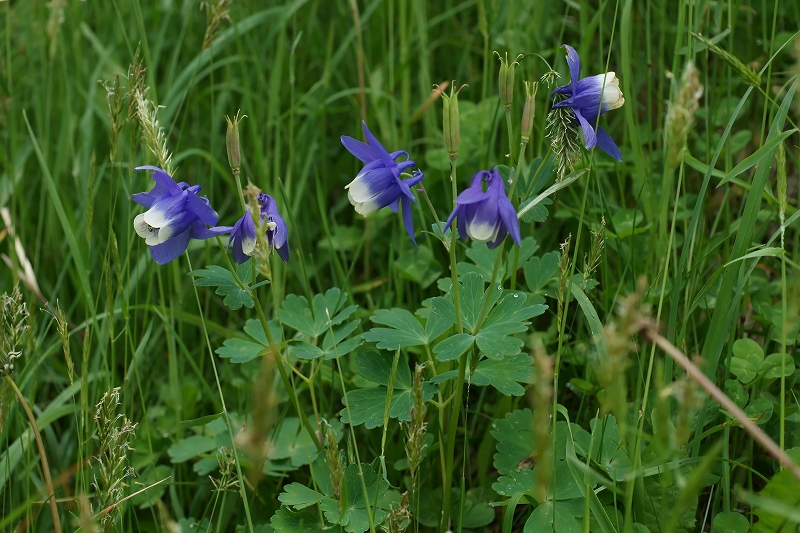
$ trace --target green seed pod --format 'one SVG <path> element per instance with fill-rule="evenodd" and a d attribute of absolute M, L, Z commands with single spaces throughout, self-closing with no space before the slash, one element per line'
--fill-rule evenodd
<path fill-rule="evenodd" d="M 514 61 L 509 62 L 507 52 L 505 56 L 501 56 L 497 54 L 501 64 L 499 72 L 498 83 L 500 98 L 505 110 L 510 109 L 513 101 L 514 77 L 514 69 L 518 64 L 517 60 L 523 57 L 520 53 Z"/>
<path fill-rule="evenodd" d="M 246 115 L 240 116 L 238 110 L 233 119 L 225 117 L 227 123 L 226 142 L 227 154 L 230 168 L 234 174 L 239 174 L 241 162 L 241 157 L 239 133 L 239 124 Z"/>
<path fill-rule="evenodd" d="M 458 99 L 458 95 L 463 86 L 456 90 L 453 83 L 450 94 L 442 93 L 443 109 L 443 130 L 445 147 L 451 159 L 456 159 L 457 157 L 460 145 L 460 121 Z"/>
<path fill-rule="evenodd" d="M 521 126 L 521 141 L 524 143 L 528 143 L 531 136 L 535 114 L 535 99 L 538 89 L 538 82 L 533 82 L 525 81 L 526 95 L 526 99 L 523 111 Z"/>

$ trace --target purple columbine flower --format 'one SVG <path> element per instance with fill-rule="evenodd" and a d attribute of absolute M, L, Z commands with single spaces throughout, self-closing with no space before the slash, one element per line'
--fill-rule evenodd
<path fill-rule="evenodd" d="M 444 228 L 446 230 L 451 224 L 454 218 L 458 217 L 458 231 L 462 238 L 469 236 L 472 240 L 487 242 L 488 248 L 494 248 L 501 244 L 507 233 L 511 235 L 514 242 L 520 247 L 520 235 L 519 224 L 516 211 L 507 196 L 502 178 L 496 168 L 489 171 L 480 171 L 473 178 L 469 187 L 456 197 L 457 205 L 449 217 Z"/>
<path fill-rule="evenodd" d="M 347 136 L 342 136 L 341 140 L 346 149 L 365 164 L 354 180 L 345 187 L 348 191 L 348 198 L 358 213 L 365 217 L 388 205 L 396 213 L 401 203 L 403 220 L 406 230 L 412 241 L 416 244 L 414 233 L 411 205 L 408 201 L 417 202 L 410 189 L 424 178 L 422 171 L 415 171 L 409 179 L 401 180 L 399 175 L 416 164 L 405 151 L 388 152 L 371 133 L 367 127 L 366 123 L 362 121 L 363 128 L 368 144 Z M 396 161 L 404 155 L 404 160 Z"/>
<path fill-rule="evenodd" d="M 276 202 L 273 197 L 264 193 L 259 193 L 258 200 L 260 222 L 266 230 L 267 241 L 271 251 L 275 250 L 284 262 L 288 263 L 290 253 L 288 243 L 288 228 L 283 218 L 279 215 Z M 235 261 L 240 264 L 246 262 L 253 254 L 257 245 L 257 229 L 249 206 L 244 215 L 237 221 L 232 230 L 229 240 L 228 247 L 233 247 L 233 256 Z"/>
<path fill-rule="evenodd" d="M 144 239 L 154 260 L 159 264 L 165 264 L 175 259 L 187 249 L 190 238 L 199 239 L 206 239 L 229 233 L 232 228 L 223 226 L 209 228 L 205 225 L 214 226 L 218 220 L 218 214 L 210 207 L 208 199 L 197 195 L 202 188 L 198 185 L 190 186 L 184 182 L 176 183 L 168 173 L 158 167 L 150 166 L 139 166 L 135 170 L 148 170 L 156 184 L 149 192 L 139 193 L 132 195 L 132 200 L 149 209 L 143 213 L 136 216 L 134 220 L 134 228 L 138 235 Z"/>
<path fill-rule="evenodd" d="M 622 158 L 619 149 L 606 131 L 601 127 L 597 126 L 598 117 L 610 110 L 621 107 L 625 101 L 619 86 L 619 79 L 615 76 L 615 72 L 610 72 L 580 79 L 580 59 L 574 48 L 567 44 L 563 45 L 567 52 L 567 62 L 569 67 L 571 79 L 569 83 L 553 90 L 551 96 L 558 94 L 565 95 L 566 99 L 555 103 L 552 108 L 571 108 L 580 124 L 583 131 L 585 146 L 587 150 L 592 149 L 596 145 L 619 162 Z"/>

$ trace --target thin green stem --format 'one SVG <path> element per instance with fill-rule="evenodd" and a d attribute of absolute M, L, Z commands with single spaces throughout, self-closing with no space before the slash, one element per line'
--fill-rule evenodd
<path fill-rule="evenodd" d="M 46 488 L 48 492 L 48 498 L 53 521 L 53 528 L 56 533 L 61 533 L 61 527 L 52 479 L 50 473 L 49 466 L 45 450 L 39 429 L 34 416 L 26 400 L 17 386 L 10 376 L 5 376 L 5 380 L 13 390 L 21 404 L 27 416 L 32 429 L 39 452 Z"/>
<path fill-rule="evenodd" d="M 206 325 L 202 306 L 196 285 L 192 284 L 197 304 L 203 332 L 212 366 L 216 384 L 220 399 L 223 414 L 231 443 L 231 447 L 237 471 L 239 486 L 240 496 L 243 502 L 249 533 L 254 533 L 254 528 L 250 512 L 245 485 L 237 450 L 235 443 L 235 438 L 226 405 L 217 368 Z M 189 271 L 193 270 L 188 252 L 185 252 Z"/>

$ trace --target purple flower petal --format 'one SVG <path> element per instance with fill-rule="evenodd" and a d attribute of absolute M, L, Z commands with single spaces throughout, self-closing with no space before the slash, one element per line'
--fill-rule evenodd
<path fill-rule="evenodd" d="M 348 136 L 341 136 L 340 138 L 342 143 L 349 152 L 364 163 L 369 163 L 380 157 L 375 152 L 368 144 Z"/>
<path fill-rule="evenodd" d="M 365 137 L 369 145 L 374 151 L 376 154 L 385 164 L 390 165 L 394 164 L 394 161 L 388 152 L 374 136 L 368 128 L 365 121 L 362 120 L 362 126 Z"/>
<path fill-rule="evenodd" d="M 188 227 L 186 230 L 163 243 L 150 247 L 150 252 L 152 257 L 158 264 L 163 265 L 168 263 L 175 259 L 187 249 L 190 238 L 190 230 Z"/>
<path fill-rule="evenodd" d="M 207 228 L 201 221 L 196 220 L 190 227 L 191 233 L 190 237 L 199 240 L 204 240 L 228 234 L 232 231 L 233 228 L 229 226 L 219 226 L 211 228 Z"/>
<path fill-rule="evenodd" d="M 591 150 L 595 146 L 597 142 L 596 135 L 592 126 L 583 116 L 578 109 L 573 109 L 574 113 L 580 124 L 583 131 L 584 137 L 584 145 L 587 150 Z"/>
<path fill-rule="evenodd" d="M 622 161 L 621 152 L 608 133 L 602 127 L 598 127 L 596 132 L 597 146 L 617 161 Z"/>
<path fill-rule="evenodd" d="M 416 245 L 417 244 L 415 239 L 414 232 L 413 219 L 412 215 L 411 204 L 408 199 L 404 199 L 401 201 L 403 221 L 406 230 L 413 243 Z"/>
<path fill-rule="evenodd" d="M 567 52 L 567 61 L 570 73 L 571 79 L 570 83 L 574 93 L 576 90 L 576 84 L 580 76 L 580 59 L 575 49 L 568 45 L 564 44 L 563 46 Z"/>
<path fill-rule="evenodd" d="M 188 194 L 186 208 L 194 214 L 205 223 L 212 226 L 218 222 L 218 215 L 214 209 L 200 197 L 194 194 Z"/>

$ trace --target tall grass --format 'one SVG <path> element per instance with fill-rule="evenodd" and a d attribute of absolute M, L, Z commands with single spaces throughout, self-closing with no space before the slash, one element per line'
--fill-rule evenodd
<path fill-rule="evenodd" d="M 676 510 L 695 509 L 695 528 L 710 528 L 715 515 L 734 510 L 771 532 L 757 509 L 773 509 L 755 496 L 777 472 L 776 463 L 706 396 L 694 398 L 694 382 L 633 330 L 619 343 L 598 340 L 625 295 L 637 293 L 668 341 L 696 360 L 703 372 L 733 398 L 741 390 L 764 403 L 748 412 L 784 450 L 800 446 L 796 376 L 800 254 L 797 132 L 769 143 L 800 122 L 794 84 L 800 71 L 800 4 L 793 2 L 612 2 L 324 0 L 201 2 L 0 2 L 3 51 L 0 61 L 0 208 L 9 210 L 0 239 L 2 292 L 20 284 L 31 315 L 21 358 L 15 360 L 13 380 L 30 405 L 43 439 L 63 528 L 163 531 L 192 523 L 218 531 L 265 530 L 285 484 L 314 482 L 307 466 L 294 470 L 275 460 L 259 478 L 239 443 L 261 416 L 265 434 L 305 413 L 323 441 L 338 442 L 345 462 L 361 464 L 383 457 L 389 483 L 403 493 L 405 436 L 419 440 L 424 426 L 343 427 L 338 420 L 343 392 L 365 387 L 355 354 L 286 374 L 292 394 L 256 360 L 237 365 L 212 353 L 228 338 L 250 339 L 241 329 L 252 313 L 227 309 L 213 291 L 193 286 L 187 271 L 226 263 L 216 241 L 201 241 L 169 266 L 156 266 L 131 224 L 139 209 L 129 197 L 150 187 L 150 178 L 137 165 L 172 165 L 178 180 L 201 185 L 226 226 L 242 216 L 239 190 L 226 160 L 225 117 L 241 110 L 241 176 L 277 199 L 290 228 L 291 263 L 273 261 L 270 288 L 262 287 L 264 322 L 273 321 L 288 294 L 312 297 L 339 286 L 366 332 L 376 308 L 417 310 L 425 299 L 443 294 L 435 281 L 446 275 L 451 258 L 430 229 L 434 221 L 421 196 L 414 209 L 419 249 L 409 242 L 399 216 L 382 213 L 366 220 L 354 213 L 343 188 L 359 169 L 339 141 L 341 134 L 359 137 L 362 118 L 389 150 L 404 148 L 425 172 L 424 188 L 434 205 L 448 207 L 475 171 L 548 155 L 546 119 L 551 91 L 540 82 L 532 136 L 520 155 L 516 141 L 524 102 L 523 80 L 538 81 L 548 70 L 538 53 L 568 80 L 561 44 L 569 43 L 579 52 L 584 75 L 616 70 L 627 103 L 602 121 L 623 152 L 621 164 L 594 150 L 579 165 L 590 170 L 556 194 L 545 223 L 523 223 L 523 235 L 534 235 L 541 255 L 570 239 L 560 288 L 557 274 L 540 293 L 550 306 L 521 337 L 543 376 L 554 362 L 557 388 L 514 397 L 470 385 L 462 411 L 449 411 L 441 394 L 427 407 L 427 452 L 415 481 L 437 487 L 440 502 L 443 465 L 455 470 L 454 503 L 464 514 L 468 501 L 497 516 L 474 531 L 521 531 L 530 511 L 494 492 L 492 423 L 519 409 L 544 405 L 562 421 L 561 409 L 585 431 L 614 414 L 633 475 L 593 479 L 585 457 L 586 486 L 605 485 L 576 526 L 586 531 L 633 531 L 652 504 L 648 462 L 661 453 L 684 468 L 660 479 L 663 501 L 672 496 Z M 5 385 L 0 394 L 0 530 L 52 530 L 45 478 L 29 420 Z M 461 91 L 462 149 L 451 170 L 442 134 L 441 102 L 431 90 L 454 80 Z M 125 459 L 137 475 L 100 482 L 98 423 L 110 434 L 131 436 Z M 734 340 L 754 338 L 766 354 L 785 352 L 778 371 L 749 380 L 730 373 L 742 358 Z M 497 94 L 495 52 L 521 58 L 507 129 Z M 100 401 L 118 393 L 118 411 L 97 422 Z M 413 489 L 407 505 L 412 517 L 429 512 Z M 692 34 L 700 34 L 743 63 L 737 67 Z M 696 67 L 692 92 L 681 85 L 688 61 Z M 681 516 L 661 521 L 665 530 L 686 528 Z M 784 158 L 782 189 L 773 165 L 776 151 Z M 755 88 L 742 79 L 742 67 L 761 75 Z M 262 412 L 254 408 L 273 387 L 278 394 Z M 63 345 L 56 310 L 61 309 L 69 335 Z M 100 494 L 111 481 L 127 485 L 121 493 Z M 156 120 L 164 132 L 142 128 L 142 117 Z M 594 363 L 607 350 L 610 376 Z M 592 252 L 593 273 L 576 280 Z M 510 287 L 525 287 L 522 264 Z M 420 532 L 445 529 L 411 520 Z M 451 262 L 467 261 L 460 244 Z M 604 221 L 604 248 L 595 242 Z"/>

